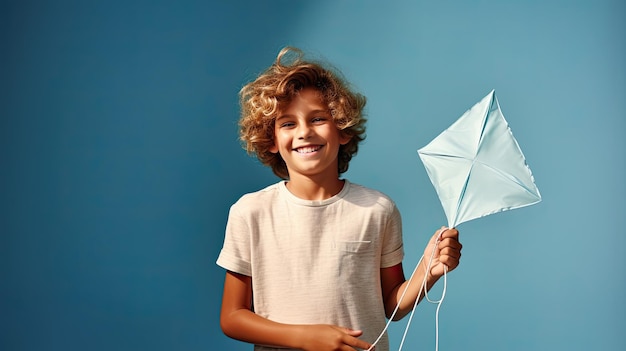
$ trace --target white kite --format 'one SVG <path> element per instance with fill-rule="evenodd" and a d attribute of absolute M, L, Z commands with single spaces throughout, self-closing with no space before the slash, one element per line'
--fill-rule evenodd
<path fill-rule="evenodd" d="M 417 151 L 436 190 L 448 220 L 448 226 L 452 228 L 464 222 L 491 214 L 535 204 L 541 201 L 541 196 L 523 154 L 502 113 L 494 91 L 491 91 L 487 96 L 467 111 L 453 124 L 427 145 Z"/>

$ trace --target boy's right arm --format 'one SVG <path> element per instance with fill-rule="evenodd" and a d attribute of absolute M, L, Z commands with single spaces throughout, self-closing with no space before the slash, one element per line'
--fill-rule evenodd
<path fill-rule="evenodd" d="M 221 328 L 226 335 L 235 339 L 255 344 L 268 346 L 320 351 L 329 350 L 355 350 L 355 348 L 367 349 L 372 345 L 357 338 L 363 332 L 331 325 L 296 325 L 273 322 L 256 314 L 251 310 L 252 302 L 252 284 L 251 277 L 228 271 L 225 280 L 220 320 Z"/>

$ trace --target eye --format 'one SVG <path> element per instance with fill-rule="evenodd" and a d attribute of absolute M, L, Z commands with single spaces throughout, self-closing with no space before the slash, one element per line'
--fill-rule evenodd
<path fill-rule="evenodd" d="M 291 121 L 286 121 L 279 124 L 280 129 L 281 128 L 291 128 L 295 126 L 295 123 Z"/>
<path fill-rule="evenodd" d="M 319 124 L 321 124 L 328 120 L 328 118 L 327 117 L 320 116 L 312 118 L 312 123 Z"/>

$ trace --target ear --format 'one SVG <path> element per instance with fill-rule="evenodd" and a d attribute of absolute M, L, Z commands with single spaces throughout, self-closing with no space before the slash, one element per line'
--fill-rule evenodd
<path fill-rule="evenodd" d="M 268 148 L 268 151 L 275 154 L 279 151 L 277 146 L 275 142 L 274 142 L 271 147 Z"/>
<path fill-rule="evenodd" d="M 340 131 L 339 141 L 341 145 L 346 145 L 352 138 L 352 136 L 348 135 L 342 131 Z"/>

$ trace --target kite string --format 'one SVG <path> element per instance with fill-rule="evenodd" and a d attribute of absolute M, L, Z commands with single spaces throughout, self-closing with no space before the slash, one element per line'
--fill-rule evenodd
<path fill-rule="evenodd" d="M 432 300 L 428 297 L 427 280 L 428 274 L 430 271 L 434 258 L 435 250 L 441 239 L 443 232 L 449 228 L 442 228 L 438 233 L 424 276 L 421 287 L 408 320 L 398 351 L 401 351 L 413 317 L 416 307 L 420 300 L 421 292 L 424 291 L 426 299 L 429 303 L 437 304 L 435 320 L 436 323 L 435 350 L 438 351 L 439 335 L 439 311 L 445 296 L 447 285 L 447 266 L 444 265 L 444 280 L 442 294 L 438 301 Z"/>
<path fill-rule="evenodd" d="M 407 284 L 404 289 L 394 309 L 385 326 L 377 338 L 372 344 L 366 351 L 371 351 L 376 345 L 384 335 L 388 329 L 399 308 L 400 304 L 404 298 L 416 271 L 423 259 L 423 254 L 419 260 L 407 282 Z M 421 295 L 422 289 L 421 291 L 421 287 L 418 296 L 418 300 Z M 412 318 L 413 312 L 412 310 L 411 316 Z"/>
<path fill-rule="evenodd" d="M 438 351 L 439 347 L 439 312 L 446 293 L 447 281 L 447 266 L 444 265 L 444 276 L 443 274 L 444 279 L 443 288 L 441 297 L 437 302 L 436 314 L 435 319 L 436 324 L 435 329 L 436 329 L 435 334 L 436 334 L 435 339 L 435 351 Z"/>

